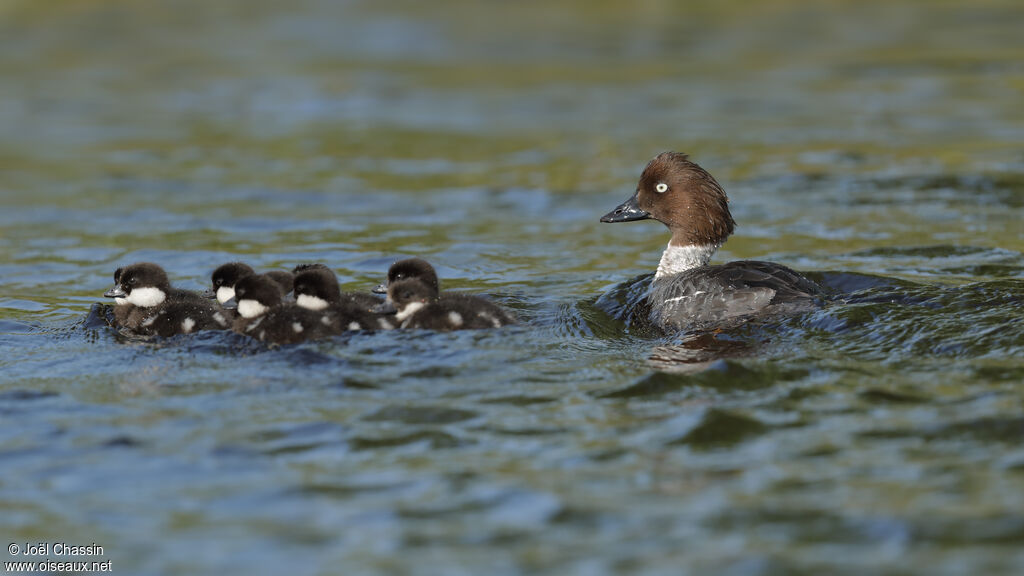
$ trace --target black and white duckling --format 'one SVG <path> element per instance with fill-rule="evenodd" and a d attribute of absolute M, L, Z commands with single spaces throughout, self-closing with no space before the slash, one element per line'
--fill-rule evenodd
<path fill-rule="evenodd" d="M 396 327 L 389 316 L 381 315 L 373 311 L 382 303 L 380 299 L 368 293 L 348 292 L 341 292 L 336 275 L 329 268 L 308 268 L 296 275 L 294 282 L 294 292 L 297 305 L 312 311 L 323 311 L 329 313 L 340 330 L 363 330 L 392 329 Z"/>
<path fill-rule="evenodd" d="M 293 291 L 294 275 L 290 272 L 282 270 L 272 270 L 267 272 L 263 273 L 266 277 L 272 280 L 280 289 L 283 295 L 287 296 Z"/>
<path fill-rule="evenodd" d="M 441 292 L 439 280 L 435 269 L 430 263 L 420 258 L 410 258 L 395 262 L 389 269 L 385 284 L 378 285 L 373 291 L 377 293 L 388 293 L 388 288 L 393 282 L 412 279 L 421 281 L 434 291 L 441 300 L 455 302 L 462 298 L 466 301 L 456 304 L 462 307 L 467 307 L 483 314 L 482 318 L 492 323 L 489 327 L 498 327 L 517 323 L 515 318 L 501 307 L 483 298 L 459 292 Z"/>
<path fill-rule="evenodd" d="M 407 279 L 418 279 L 434 289 L 436 292 L 440 293 L 440 289 L 438 277 L 434 268 L 430 263 L 420 258 L 410 258 L 395 262 L 388 270 L 386 281 L 375 287 L 372 291 L 378 294 L 387 294 L 389 285 L 396 281 Z"/>
<path fill-rule="evenodd" d="M 234 297 L 234 287 L 237 283 L 241 279 L 256 273 L 252 267 L 242 262 L 230 262 L 222 265 L 215 269 L 211 276 L 211 281 L 212 287 L 204 292 L 204 296 L 211 298 L 215 298 L 222 305 L 230 300 Z"/>
<path fill-rule="evenodd" d="M 384 313 L 393 309 L 395 320 L 400 323 L 400 328 L 427 329 L 441 331 L 472 329 L 495 328 L 516 323 L 512 316 L 493 303 L 482 298 L 465 294 L 451 295 L 439 295 L 435 288 L 418 279 L 408 279 L 392 282 L 388 289 L 388 300 L 379 310 Z"/>
<path fill-rule="evenodd" d="M 117 276 L 118 285 L 107 292 L 105 296 L 124 300 L 125 304 L 133 306 L 125 321 L 124 327 L 140 334 L 155 335 L 166 337 L 207 329 L 227 329 L 230 325 L 230 321 L 221 310 L 198 293 L 172 287 L 164 270 L 157 264 L 142 262 L 122 268 Z"/>
<path fill-rule="evenodd" d="M 255 270 L 250 266 L 242 262 L 229 262 L 218 267 L 211 275 L 212 288 L 205 290 L 203 294 L 209 298 L 215 298 L 222 306 L 234 297 L 234 286 L 243 278 L 256 274 Z M 274 270 L 263 273 L 277 284 L 285 295 L 292 292 L 293 274 L 283 270 Z"/>
<path fill-rule="evenodd" d="M 242 279 L 235 286 L 235 299 L 238 316 L 233 325 L 233 330 L 264 342 L 276 344 L 287 344 L 331 336 L 339 333 L 339 329 L 329 313 L 325 311 L 315 311 L 304 308 L 292 302 L 285 302 L 281 287 L 266 275 L 253 275 Z"/>

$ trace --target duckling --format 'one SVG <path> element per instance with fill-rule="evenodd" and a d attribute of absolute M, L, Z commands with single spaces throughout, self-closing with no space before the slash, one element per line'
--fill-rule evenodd
<path fill-rule="evenodd" d="M 324 268 L 308 268 L 296 275 L 294 285 L 296 304 L 304 308 L 315 311 L 327 311 L 342 330 L 381 329 L 392 329 L 396 327 L 389 317 L 377 314 L 372 310 L 381 303 L 380 299 L 368 294 L 353 292 L 341 292 L 337 279 L 332 270 Z"/>
<path fill-rule="evenodd" d="M 211 276 L 212 288 L 205 291 L 204 296 L 211 298 L 215 298 L 222 305 L 230 300 L 234 297 L 234 287 L 237 282 L 243 278 L 252 275 L 256 273 L 254 269 L 246 263 L 240 262 L 230 262 L 222 265 L 215 269 Z"/>
<path fill-rule="evenodd" d="M 395 262 L 388 270 L 386 281 L 376 286 L 372 291 L 378 294 L 387 294 L 389 285 L 393 282 L 405 279 L 418 279 L 425 283 L 439 293 L 440 292 L 439 281 L 435 270 L 430 263 L 420 258 L 410 258 Z"/>
<path fill-rule="evenodd" d="M 294 275 L 290 272 L 282 270 L 272 270 L 264 273 L 264 275 L 273 281 L 280 288 L 283 295 L 287 296 L 293 291 Z"/>
<path fill-rule="evenodd" d="M 166 337 L 207 329 L 226 329 L 230 323 L 224 313 L 198 293 L 172 287 L 164 270 L 158 264 L 143 262 L 121 268 L 117 275 L 118 284 L 104 295 L 122 300 L 135 308 L 128 313 L 124 326 L 138 333 Z"/>
<path fill-rule="evenodd" d="M 469 329 L 495 328 L 516 323 L 515 319 L 503 309 L 491 302 L 479 297 L 464 294 L 452 295 L 439 295 L 435 288 L 418 279 L 406 279 L 393 282 L 388 286 L 388 301 L 379 310 L 380 312 L 395 311 L 394 316 L 402 328 L 415 328 L 442 331 Z"/>
<path fill-rule="evenodd" d="M 341 332 L 329 313 L 322 311 L 313 311 L 283 300 L 284 295 L 279 285 L 266 275 L 253 275 L 240 280 L 235 286 L 235 299 L 237 306 L 238 318 L 234 321 L 233 330 L 239 333 L 248 335 L 261 341 L 276 344 L 288 344 L 335 335 Z"/>
<path fill-rule="evenodd" d="M 303 263 L 295 266 L 292 270 L 292 274 L 296 276 L 303 272 L 310 270 L 322 269 L 323 270 L 330 270 L 329 267 L 322 263 Z"/>
<path fill-rule="evenodd" d="M 257 273 L 252 267 L 242 262 L 229 262 L 218 267 L 211 275 L 212 288 L 204 291 L 203 295 L 208 298 L 216 298 L 222 305 L 234 296 L 234 285 L 241 279 Z M 280 286 L 285 295 L 292 291 L 293 274 L 283 270 L 274 270 L 264 273 Z"/>

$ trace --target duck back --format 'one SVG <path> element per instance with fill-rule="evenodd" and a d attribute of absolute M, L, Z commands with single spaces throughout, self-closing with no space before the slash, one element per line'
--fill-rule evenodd
<path fill-rule="evenodd" d="M 720 265 L 698 267 L 666 277 L 653 279 L 647 300 L 650 304 L 652 322 L 662 327 L 678 328 L 715 322 L 754 314 L 795 311 L 800 308 L 813 308 L 824 294 L 819 286 L 792 269 L 776 263 L 757 261 L 736 261 Z"/>

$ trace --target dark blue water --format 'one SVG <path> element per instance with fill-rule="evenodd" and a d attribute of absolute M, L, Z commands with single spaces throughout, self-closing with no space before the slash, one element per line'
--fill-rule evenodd
<path fill-rule="evenodd" d="M 1024 567 L 1024 182 L 1021 9 L 1016 3 L 796 3 L 494 4 L 232 3 L 14 2 L 0 11 L 0 528 L 5 543 L 98 543 L 117 574 L 514 574 L 845 573 L 1018 574 Z M 158 341 L 126 338 L 106 326 L 96 305 L 119 264 L 159 261 L 182 288 L 201 288 L 216 265 L 237 258 L 264 269 L 320 260 L 337 271 L 345 289 L 368 289 L 381 281 L 390 262 L 414 254 L 436 265 L 444 287 L 487 294 L 523 319 L 521 326 L 488 331 L 355 333 L 298 346 L 269 348 L 236 334 L 206 333 Z M 668 235 L 658 223 L 600 225 L 597 219 L 630 195 L 647 159 L 666 148 L 687 151 L 724 184 L 739 228 L 715 259 L 768 258 L 805 271 L 830 292 L 821 309 L 697 334 L 660 334 L 635 321 L 628 305 L 655 267 Z"/>

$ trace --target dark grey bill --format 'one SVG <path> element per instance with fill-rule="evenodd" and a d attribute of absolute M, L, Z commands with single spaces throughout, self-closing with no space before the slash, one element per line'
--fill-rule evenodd
<path fill-rule="evenodd" d="M 642 209 L 638 206 L 638 197 L 635 193 L 630 199 L 623 203 L 607 214 L 600 218 L 600 222 L 609 223 L 623 222 L 641 220 L 650 218 L 650 214 Z"/>
<path fill-rule="evenodd" d="M 121 286 L 114 286 L 103 294 L 104 297 L 113 298 L 123 298 L 128 296 L 128 294 L 122 290 Z"/>

